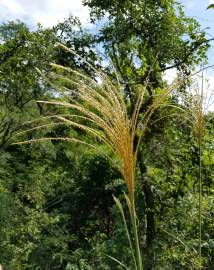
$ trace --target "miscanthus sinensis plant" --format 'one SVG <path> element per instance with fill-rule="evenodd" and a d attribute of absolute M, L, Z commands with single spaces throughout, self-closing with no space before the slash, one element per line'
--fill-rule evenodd
<path fill-rule="evenodd" d="M 214 104 L 214 88 L 209 84 L 209 80 L 204 76 L 203 68 L 201 71 L 189 77 L 190 81 L 190 85 L 188 89 L 184 92 L 179 92 L 178 95 L 180 98 L 180 106 L 177 107 L 180 112 L 181 112 L 180 117 L 181 116 L 192 125 L 193 131 L 198 147 L 198 154 L 199 158 L 198 165 L 198 219 L 199 223 L 198 234 L 198 261 L 195 265 L 196 269 L 202 269 L 203 265 L 202 252 L 202 222 L 203 222 L 202 217 L 203 212 L 202 205 L 203 193 L 202 170 L 202 160 L 204 141 L 206 133 L 206 128 L 209 121 L 213 118 Z"/>
<path fill-rule="evenodd" d="M 212 117 L 211 110 L 213 109 L 214 101 L 214 90 L 210 88 L 207 81 L 204 77 L 204 73 L 202 70 L 201 74 L 194 78 L 194 82 L 191 87 L 189 95 L 187 97 L 187 104 L 189 104 L 189 108 L 190 109 L 186 110 L 187 115 L 193 126 L 194 133 L 197 140 L 198 146 L 199 157 L 198 172 L 198 188 L 199 200 L 198 204 L 199 214 L 199 248 L 198 252 L 199 256 L 199 269 L 202 269 L 203 265 L 202 258 L 202 254 L 201 250 L 202 246 L 202 200 L 203 196 L 202 189 L 203 185 L 202 180 L 202 164 L 203 146 L 206 129 L 206 125 Z"/>
<path fill-rule="evenodd" d="M 125 199 L 129 211 L 131 223 L 131 228 L 128 228 L 122 204 L 118 198 L 114 197 L 114 200 L 120 211 L 124 224 L 132 256 L 132 267 L 137 270 L 143 270 L 143 264 L 138 232 L 137 217 L 135 207 L 135 182 L 137 158 L 138 149 L 143 135 L 152 115 L 157 108 L 165 102 L 171 92 L 179 87 L 181 83 L 180 78 L 175 79 L 171 85 L 164 89 L 157 95 L 153 97 L 153 101 L 142 115 L 140 111 L 145 98 L 149 78 L 145 81 L 145 85 L 141 87 L 135 105 L 132 115 L 129 115 L 124 94 L 123 87 L 120 85 L 118 77 L 113 83 L 102 71 L 96 69 L 73 51 L 60 44 L 59 46 L 71 53 L 85 63 L 95 73 L 95 80 L 79 71 L 66 67 L 52 63 L 52 67 L 62 73 L 56 74 L 56 78 L 66 81 L 68 86 L 63 88 L 64 92 L 68 93 L 68 97 L 65 101 L 60 95 L 53 100 L 45 101 L 38 101 L 38 103 L 57 106 L 65 108 L 71 112 L 67 114 L 60 114 L 44 117 L 39 120 L 53 120 L 56 125 L 65 124 L 71 127 L 79 128 L 94 137 L 94 143 L 89 143 L 78 138 L 71 138 L 67 137 L 53 138 L 48 137 L 37 139 L 28 140 L 20 143 L 29 143 L 37 141 L 54 140 L 62 140 L 77 143 L 82 143 L 88 146 L 97 147 L 97 142 L 101 143 L 107 146 L 110 152 L 118 162 L 118 168 L 124 180 L 127 190 L 127 194 L 125 194 Z M 46 123 L 24 131 L 27 132 L 45 128 L 54 123 Z M 107 255 L 113 260 L 119 264 L 125 269 L 130 269 L 117 259 Z M 135 138 L 138 138 L 137 145 Z M 134 236 L 132 240 L 131 234 Z M 115 76 L 117 77 L 116 71 Z"/>

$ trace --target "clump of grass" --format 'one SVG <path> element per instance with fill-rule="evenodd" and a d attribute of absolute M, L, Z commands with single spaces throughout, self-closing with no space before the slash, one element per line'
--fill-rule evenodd
<path fill-rule="evenodd" d="M 140 109 L 144 100 L 148 79 L 146 80 L 139 93 L 132 115 L 129 116 L 124 98 L 123 88 L 121 86 L 118 79 L 113 83 L 102 71 L 96 69 L 78 55 L 78 58 L 86 63 L 95 75 L 95 80 L 76 70 L 52 63 L 52 67 L 68 75 L 59 75 L 61 79 L 65 80 L 70 87 L 63 89 L 70 92 L 69 100 L 65 101 L 59 98 L 47 101 L 36 101 L 39 103 L 57 106 L 69 109 L 72 112 L 68 114 L 60 114 L 42 118 L 43 120 L 54 119 L 56 124 L 65 124 L 82 130 L 90 134 L 99 141 L 107 146 L 111 152 L 119 161 L 118 169 L 123 177 L 128 191 L 125 195 L 125 199 L 129 210 L 134 238 L 133 243 L 130 236 L 122 205 L 118 198 L 113 197 L 121 213 L 126 231 L 132 255 L 133 263 L 136 270 L 143 270 L 143 265 L 138 234 L 137 217 L 135 207 L 135 181 L 137 157 L 138 150 L 142 137 L 151 117 L 154 112 L 167 98 L 169 94 L 179 86 L 181 82 L 178 78 L 158 95 L 153 97 L 153 102 L 146 110 L 139 120 Z M 20 143 L 30 143 L 35 141 L 54 140 L 64 140 L 81 143 L 89 144 L 76 138 L 41 138 Z M 44 124 L 28 130 L 24 131 L 26 132 L 46 128 L 49 124 Z M 75 52 L 60 44 L 59 46 L 77 56 Z M 127 269 L 119 260 L 110 257 L 122 266 Z M 137 135 L 138 139 L 137 146 L 135 140 Z M 96 147 L 96 143 L 89 146 Z M 96 78 L 99 78 L 98 83 Z"/>

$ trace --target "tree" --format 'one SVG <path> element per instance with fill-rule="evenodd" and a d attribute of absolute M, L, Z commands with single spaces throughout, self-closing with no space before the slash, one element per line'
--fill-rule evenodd
<path fill-rule="evenodd" d="M 24 119 L 29 119 L 34 107 L 35 114 L 38 114 L 38 108 L 34 101 L 42 95 L 47 92 L 48 88 L 46 84 L 41 81 L 40 75 L 36 72 L 35 67 L 39 67 L 46 71 L 48 70 L 49 62 L 53 54 L 53 45 L 56 39 L 52 30 L 43 30 L 40 26 L 36 31 L 31 32 L 24 23 L 18 22 L 17 23 L 11 22 L 10 23 L 1 25 L 0 28 L 0 39 L 1 43 L 0 48 L 0 55 L 1 59 L 0 68 L 0 101 L 1 105 L 0 118 L 0 132 L 1 136 L 0 143 L 1 147 L 8 143 L 14 132 L 20 129 Z"/>

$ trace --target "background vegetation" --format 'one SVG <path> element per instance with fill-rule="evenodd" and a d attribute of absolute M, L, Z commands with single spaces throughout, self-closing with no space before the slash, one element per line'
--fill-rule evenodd
<path fill-rule="evenodd" d="M 63 77 L 65 72 L 53 69 L 48 63 L 52 62 L 69 67 L 97 80 L 95 72 L 77 56 L 54 46 L 59 41 L 74 50 L 94 67 L 103 71 L 114 85 L 116 79 L 112 64 L 116 69 L 123 92 L 128 114 L 132 114 L 140 90 L 149 76 L 149 81 L 141 109 L 139 119 L 151 104 L 157 94 L 161 93 L 167 84 L 163 79 L 164 72 L 175 67 L 183 83 L 168 99 L 169 106 L 159 108 L 153 115 L 148 125 L 141 143 L 137 160 L 136 193 L 136 205 L 141 236 L 140 243 L 143 258 L 144 270 L 166 270 L 213 269 L 214 261 L 214 185 L 213 181 L 214 157 L 213 149 L 214 121 L 207 118 L 206 130 L 203 141 L 202 164 L 202 268 L 198 259 L 199 232 L 198 199 L 199 184 L 198 177 L 199 152 L 197 139 L 191 124 L 183 117 L 177 116 L 173 105 L 180 106 L 178 94 L 185 94 L 192 82 L 187 78 L 199 63 L 206 62 L 206 52 L 210 45 L 205 33 L 195 19 L 186 17 L 181 6 L 175 0 L 141 0 L 116 0 L 112 1 L 85 0 L 84 4 L 90 8 L 92 24 L 97 26 L 95 31 L 90 31 L 83 28 L 78 19 L 71 16 L 52 29 L 44 29 L 39 25 L 36 30 L 31 30 L 22 22 L 9 22 L 0 26 L 0 210 L 0 262 L 8 270 L 41 269 L 106 270 L 122 268 L 104 254 L 112 255 L 130 267 L 130 251 L 119 212 L 114 203 L 112 193 L 123 201 L 123 193 L 126 189 L 120 173 L 111 161 L 102 153 L 108 150 L 97 140 L 97 151 L 86 146 L 62 141 L 47 141 L 35 144 L 13 145 L 14 142 L 48 137 L 76 137 L 89 143 L 92 137 L 82 130 L 65 125 L 59 125 L 53 120 L 47 128 L 17 135 L 27 128 L 35 126 L 31 121 L 45 116 L 70 113 L 67 108 L 58 108 L 35 102 L 38 100 L 50 100 L 56 97 L 66 102 L 69 96 L 67 89 L 70 85 Z M 38 67 L 43 74 L 58 86 L 54 88 L 34 68 Z M 191 110 L 191 105 L 185 104 L 186 111 Z M 68 78 L 75 80 L 78 76 L 74 74 Z"/>

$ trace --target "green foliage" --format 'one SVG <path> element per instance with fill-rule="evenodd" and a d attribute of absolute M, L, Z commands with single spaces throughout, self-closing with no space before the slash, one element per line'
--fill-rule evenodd
<path fill-rule="evenodd" d="M 20 130 L 24 119 L 26 121 L 38 114 L 39 110 L 34 101 L 43 95 L 47 90 L 47 85 L 41 82 L 39 74 L 35 71 L 35 67 L 41 67 L 45 72 L 53 53 L 53 43 L 56 39 L 52 30 L 43 30 L 40 26 L 35 32 L 31 32 L 24 23 L 18 22 L 17 23 L 11 22 L 10 23 L 1 25 L 0 28 L 0 56 L 1 60 L 0 67 L 0 103 L 1 107 L 0 114 L 0 146 L 7 144 L 12 137 L 15 131 Z"/>
<path fill-rule="evenodd" d="M 207 8 L 208 9 L 214 9 L 214 4 L 210 4 Z"/>
<path fill-rule="evenodd" d="M 151 78 L 152 78 L 153 87 L 161 83 L 161 76 L 160 71 L 164 71 L 170 67 L 174 67 L 186 74 L 191 66 L 199 63 L 201 59 L 204 59 L 209 44 L 206 40 L 204 32 L 200 30 L 199 24 L 195 19 L 186 17 L 180 4 L 173 0 L 167 1 L 159 1 L 155 0 L 147 1 L 131 1 L 127 0 L 123 1 L 116 0 L 103 2 L 94 0 L 85 0 L 84 3 L 91 8 L 92 23 L 98 20 L 104 19 L 105 24 L 99 28 L 98 41 L 104 48 L 106 52 L 112 59 L 124 83 L 134 83 L 143 84 L 145 78 L 151 65 L 155 63 Z"/>
<path fill-rule="evenodd" d="M 181 74 L 187 75 L 194 66 L 202 60 L 206 60 L 206 52 L 209 45 L 204 33 L 196 20 L 185 16 L 181 6 L 173 1 L 137 1 L 119 0 L 109 1 L 85 0 L 84 3 L 91 9 L 91 22 L 98 27 L 84 30 L 77 18 L 70 17 L 53 29 L 43 29 L 40 25 L 34 32 L 21 22 L 12 22 L 0 25 L 0 211 L 0 262 L 6 269 L 77 270 L 122 270 L 120 266 L 105 255 L 110 255 L 121 261 L 126 265 L 130 265 L 130 250 L 119 211 L 114 205 L 112 193 L 125 204 L 121 196 L 126 189 L 119 173 L 101 153 L 108 151 L 100 145 L 101 151 L 88 150 L 84 146 L 55 141 L 20 146 L 10 145 L 10 142 L 48 137 L 70 137 L 75 136 L 90 143 L 91 139 L 84 131 L 54 124 L 47 129 L 36 130 L 17 136 L 17 132 L 22 131 L 24 122 L 59 113 L 68 114 L 68 110 L 49 107 L 35 103 L 37 99 L 45 100 L 58 96 L 68 102 L 67 91 L 58 92 L 47 84 L 35 70 L 36 66 L 49 78 L 56 78 L 49 66 L 49 62 L 55 62 L 72 68 L 96 79 L 95 72 L 77 57 L 53 46 L 58 40 L 73 49 L 94 66 L 106 72 L 115 84 L 116 79 L 112 66 L 108 59 L 111 58 L 123 87 L 129 115 L 131 113 L 140 90 L 139 85 L 143 85 L 151 67 L 150 80 L 145 102 L 142 106 L 140 113 L 144 113 L 156 94 L 160 93 L 165 83 L 162 78 L 163 71 L 175 66 Z M 142 232 L 140 240 L 145 270 L 186 270 L 199 269 L 198 253 L 198 201 L 197 166 L 199 158 L 197 144 L 190 124 L 177 117 L 173 107 L 162 107 L 153 115 L 140 146 L 140 154 L 138 158 L 136 185 L 136 200 L 139 228 Z M 212 118 L 208 123 L 203 146 L 202 165 L 203 196 L 202 205 L 203 212 L 202 233 L 202 260 L 204 269 L 212 269 L 214 264 L 214 254 L 213 199 L 214 193 L 213 176 L 214 168 L 213 147 L 214 123 Z M 172 105 L 178 105 L 178 99 L 173 95 L 168 102 Z M 67 87 L 69 83 L 59 79 L 58 85 Z M 28 123 L 26 127 L 32 128 L 35 123 Z M 185 92 L 185 85 L 181 90 Z"/>

